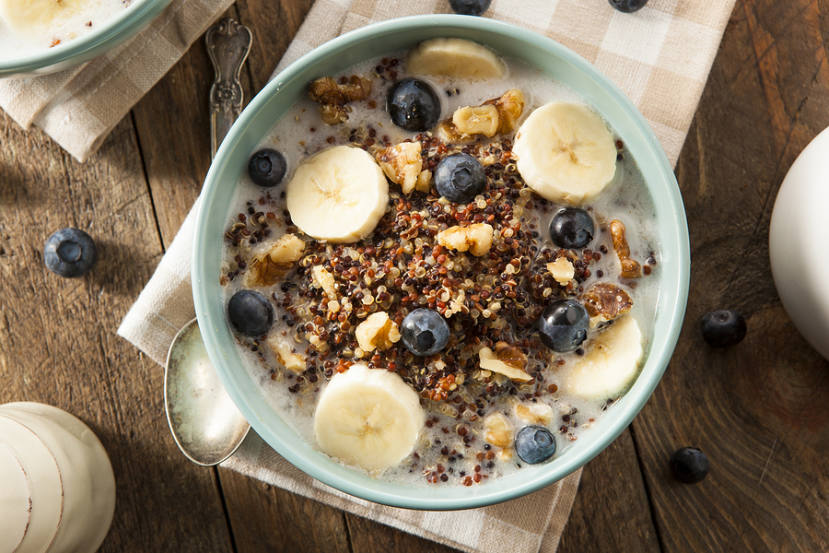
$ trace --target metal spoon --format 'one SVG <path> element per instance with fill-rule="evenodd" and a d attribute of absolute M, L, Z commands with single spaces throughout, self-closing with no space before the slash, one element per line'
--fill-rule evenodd
<path fill-rule="evenodd" d="M 234 454 L 248 433 L 250 426 L 227 394 L 210 361 L 203 343 L 197 321 L 193 319 L 176 334 L 169 348 L 165 369 L 164 393 L 167 418 L 170 429 L 176 443 L 184 455 L 194 463 L 204 466 L 217 465 Z M 210 91 L 211 133 L 211 154 L 215 155 L 217 148 L 239 114 L 243 104 L 243 90 L 239 80 L 240 70 L 250 50 L 252 35 L 250 29 L 228 17 L 210 28 L 205 37 L 207 49 L 215 71 L 215 79 Z"/>

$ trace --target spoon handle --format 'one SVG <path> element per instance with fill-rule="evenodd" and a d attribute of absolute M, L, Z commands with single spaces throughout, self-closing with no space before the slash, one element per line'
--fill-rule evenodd
<path fill-rule="evenodd" d="M 225 18 L 214 25 L 207 31 L 205 39 L 207 50 L 215 71 L 215 78 L 210 90 L 211 156 L 215 154 L 222 140 L 238 116 L 243 106 L 243 91 L 239 78 L 241 68 L 249 53 L 252 41 L 252 33 L 250 29 L 233 19 Z"/>

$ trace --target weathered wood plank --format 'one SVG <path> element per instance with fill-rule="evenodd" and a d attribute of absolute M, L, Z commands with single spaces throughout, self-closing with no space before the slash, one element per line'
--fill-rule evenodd
<path fill-rule="evenodd" d="M 117 483 L 117 501 L 114 523 L 101 551 L 231 551 L 219 495 L 210 474 L 183 462 L 165 425 L 162 400 L 162 372 L 113 332 L 160 257 L 161 250 L 131 120 L 120 123 L 97 156 L 83 166 L 74 162 L 40 131 L 23 132 L 7 116 L 0 114 L 0 306 L 0 403 L 25 400 L 46 402 L 67 410 L 87 422 L 100 437 L 111 458 Z M 42 247 L 49 233 L 65 226 L 76 226 L 90 232 L 99 247 L 99 262 L 90 274 L 80 279 L 63 279 L 47 271 L 42 263 Z M 222 520 L 221 524 L 204 524 L 205 520 Z"/>
<path fill-rule="evenodd" d="M 823 38 L 828 30 L 829 5 L 803 0 L 782 3 L 770 0 L 742 0 L 735 10 L 679 164 L 678 174 L 689 218 L 693 260 L 688 315 L 673 361 L 653 398 L 633 424 L 660 532 L 666 551 L 829 551 L 829 462 L 825 456 L 829 442 L 829 366 L 801 339 L 784 312 L 775 293 L 768 264 L 767 232 L 777 186 L 798 152 L 829 123 L 829 70 Z M 747 315 L 749 331 L 745 341 L 731 349 L 719 352 L 705 346 L 698 329 L 701 314 L 716 308 L 735 308 Z M 709 478 L 694 487 L 672 482 L 666 463 L 672 450 L 685 445 L 700 446 L 713 463 Z"/>

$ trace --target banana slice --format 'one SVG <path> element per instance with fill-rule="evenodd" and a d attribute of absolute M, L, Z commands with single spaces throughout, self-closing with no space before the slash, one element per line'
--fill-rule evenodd
<path fill-rule="evenodd" d="M 615 398 L 628 387 L 638 373 L 643 351 L 641 331 L 635 319 L 629 314 L 619 318 L 608 328 L 596 336 L 583 357 L 576 358 L 569 368 L 562 371 L 559 388 L 565 393 L 589 399 L 604 399 Z"/>
<path fill-rule="evenodd" d="M 344 373 L 336 374 L 320 395 L 314 416 L 314 430 L 317 442 L 322 451 L 351 465 L 355 465 L 370 471 L 378 471 L 398 464 L 412 451 L 419 433 L 425 422 L 425 414 L 420 404 L 418 396 L 397 374 L 381 369 L 369 369 L 365 364 L 354 364 Z"/>
<path fill-rule="evenodd" d="M 466 78 L 476 80 L 501 77 L 506 73 L 505 64 L 489 49 L 477 43 L 468 40 L 456 38 L 437 38 L 421 42 L 409 55 L 406 67 L 409 73 L 414 74 L 439 75 Z"/>
<path fill-rule="evenodd" d="M 513 152 L 517 160 L 518 171 L 529 186 L 541 196 L 551 201 L 574 205 L 578 205 L 597 196 L 615 176 L 617 152 L 613 136 L 600 116 L 585 105 L 558 102 L 554 102 L 535 109 L 517 131 Z"/>
<path fill-rule="evenodd" d="M 308 235 L 319 240 L 334 242 L 355 242 L 371 233 L 383 215 L 388 204 L 388 184 L 382 170 L 370 154 L 360 148 L 349 146 L 336 146 L 320 152 L 304 161 L 296 170 L 294 175 L 286 187 L 286 203 L 293 223 Z"/>
<path fill-rule="evenodd" d="M 90 0 L 0 0 L 0 17 L 10 29 L 19 32 L 25 32 L 33 29 L 50 28 L 78 14 L 92 3 Z"/>

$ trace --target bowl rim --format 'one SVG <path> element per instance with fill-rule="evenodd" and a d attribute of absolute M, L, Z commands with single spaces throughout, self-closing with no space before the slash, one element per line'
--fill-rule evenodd
<path fill-rule="evenodd" d="M 314 49 L 289 65 L 267 84 L 249 103 L 222 143 L 207 174 L 200 198 L 196 219 L 192 265 L 192 279 L 194 302 L 208 354 L 229 394 L 260 436 L 283 457 L 305 473 L 327 485 L 356 497 L 396 507 L 431 510 L 450 510 L 480 507 L 524 496 L 562 479 L 582 466 L 602 451 L 623 432 L 651 396 L 671 358 L 682 326 L 687 300 L 690 275 L 690 246 L 683 202 L 672 168 L 658 140 L 642 115 L 621 90 L 583 58 L 554 40 L 529 30 L 491 19 L 445 14 L 433 14 L 404 17 L 371 24 L 344 34 Z M 676 288 L 675 298 L 659 295 L 660 309 L 671 322 L 661 343 L 653 340 L 640 373 L 632 387 L 616 406 L 616 417 L 599 436 L 581 450 L 551 466 L 549 471 L 539 472 L 510 488 L 489 491 L 487 486 L 479 487 L 474 494 L 449 497 L 418 497 L 380 488 L 386 485 L 403 492 L 405 488 L 377 479 L 377 485 L 356 482 L 357 478 L 337 474 L 312 458 L 291 441 L 284 440 L 246 404 L 250 400 L 240 388 L 233 370 L 224 364 L 219 339 L 222 333 L 230 334 L 223 308 L 220 316 L 210 312 L 212 299 L 207 292 L 208 279 L 218 279 L 205 273 L 208 256 L 215 255 L 215 242 L 207 239 L 209 207 L 220 183 L 218 177 L 224 170 L 233 151 L 258 113 L 285 82 L 292 80 L 308 66 L 324 60 L 337 51 L 364 40 L 374 39 L 401 30 L 433 27 L 454 27 L 460 30 L 476 30 L 525 43 L 530 42 L 562 59 L 609 92 L 615 102 L 633 122 L 652 158 L 658 161 L 659 181 L 666 184 L 664 195 L 670 209 L 665 214 L 670 228 L 676 231 L 672 245 L 677 269 L 669 282 Z M 648 380 L 643 382 L 647 367 L 651 369 Z M 646 181 L 650 193 L 654 188 Z M 635 386 L 637 394 L 631 397 Z"/>
<path fill-rule="evenodd" d="M 78 64 L 114 47 L 132 36 L 157 15 L 169 4 L 172 0 L 143 0 L 128 7 L 124 12 L 94 31 L 52 48 L 17 58 L 0 59 L 0 77 L 5 77 L 36 72 L 77 58 Z M 68 65 L 59 69 L 68 69 Z"/>

